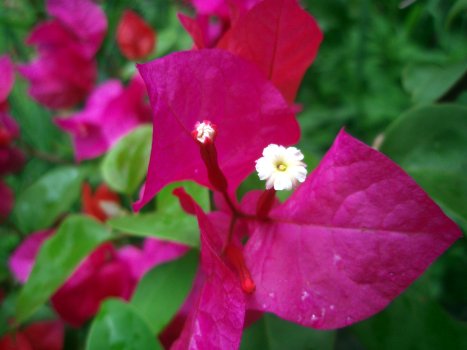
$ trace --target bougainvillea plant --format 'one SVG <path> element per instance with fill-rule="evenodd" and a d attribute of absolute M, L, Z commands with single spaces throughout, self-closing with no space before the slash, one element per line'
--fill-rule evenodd
<path fill-rule="evenodd" d="M 447 58 L 438 51 L 427 55 L 436 46 L 447 52 L 458 42 L 455 36 L 441 46 L 442 34 L 429 32 L 430 50 L 412 47 L 397 51 L 390 45 L 415 40 L 417 18 L 436 17 L 434 28 L 459 28 L 459 9 L 453 5 L 444 24 L 434 5 L 426 12 L 421 4 L 364 4 L 359 10 L 335 0 L 324 3 L 302 0 L 200 0 L 148 3 L 144 1 L 47 0 L 22 4 L 13 1 L 0 4 L 0 40 L 0 74 L 0 348 L 22 350 L 101 349 L 156 350 L 355 348 L 374 350 L 401 345 L 402 350 L 465 348 L 465 327 L 435 304 L 462 319 L 464 309 L 449 298 L 459 292 L 446 282 L 466 250 L 457 243 L 467 220 L 464 204 L 467 190 L 458 174 L 464 175 L 467 157 L 458 140 L 467 141 L 467 122 L 463 86 L 467 69 L 460 49 Z M 391 31 L 392 23 L 380 13 L 394 5 L 398 9 L 415 6 L 405 23 L 396 22 L 398 35 L 383 38 L 388 51 L 382 60 L 373 38 Z M 393 84 L 402 82 L 414 101 L 398 99 Z M 398 58 L 414 63 L 397 76 L 392 70 Z M 370 9 L 379 11 L 369 32 L 365 27 Z M 358 12 L 359 33 L 347 26 Z M 354 74 L 360 76 L 350 84 L 341 80 Z M 396 120 L 395 115 L 411 106 L 416 107 Z M 417 340 L 399 341 L 402 332 Z M 416 65 L 433 60 L 437 68 Z M 390 68 L 377 76 L 380 64 Z M 404 302 L 413 299 L 418 308 Z M 384 94 L 374 95 L 382 85 Z"/>
<path fill-rule="evenodd" d="M 147 202 L 151 195 L 173 181 L 190 179 L 220 194 L 226 210 L 212 219 L 185 195 L 181 195 L 186 211 L 197 215 L 201 231 L 202 287 L 181 335 L 173 348 L 211 348 L 236 349 L 240 343 L 246 309 L 266 311 L 305 326 L 323 329 L 343 327 L 368 317 L 379 311 L 406 288 L 442 253 L 461 236 L 461 231 L 408 175 L 388 158 L 342 131 L 320 164 L 286 202 L 275 207 L 275 190 L 293 187 L 303 181 L 306 173 L 298 150 L 275 145 L 289 145 L 297 142 L 297 125 L 281 94 L 250 64 L 227 52 L 214 49 L 174 54 L 141 66 L 140 71 L 146 82 L 153 107 L 155 128 L 150 165 L 142 201 Z M 233 195 L 243 180 L 256 166 L 266 181 L 267 190 L 261 194 L 253 193 L 247 195 L 240 206 Z"/>

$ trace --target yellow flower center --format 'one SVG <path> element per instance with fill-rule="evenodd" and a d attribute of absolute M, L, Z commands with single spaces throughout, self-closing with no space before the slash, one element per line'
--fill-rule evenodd
<path fill-rule="evenodd" d="M 276 166 L 276 167 L 279 171 L 283 172 L 287 170 L 287 165 L 283 163 L 278 163 Z"/>

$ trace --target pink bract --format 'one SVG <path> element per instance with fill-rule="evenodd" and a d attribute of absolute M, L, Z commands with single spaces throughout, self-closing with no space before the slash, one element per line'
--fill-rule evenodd
<path fill-rule="evenodd" d="M 238 282 L 238 278 L 220 258 L 219 234 L 208 217 L 202 211 L 200 207 L 196 205 L 196 210 L 200 227 L 201 237 L 201 265 L 205 276 L 198 295 L 179 338 L 170 349 L 176 350 L 187 349 L 219 349 L 234 350 L 239 348 L 245 315 L 245 297 Z"/>
<path fill-rule="evenodd" d="M 154 112 L 154 129 L 151 156 L 145 188 L 142 198 L 133 207 L 138 210 L 166 185 L 177 180 L 192 180 L 211 188 L 198 145 L 190 135 L 198 121 L 209 120 L 217 125 L 218 133 L 216 142 L 220 166 L 229 179 L 229 191 L 234 191 L 245 177 L 254 169 L 254 162 L 264 147 L 271 143 L 289 145 L 295 143 L 299 137 L 299 127 L 293 114 L 279 92 L 262 75 L 253 65 L 223 50 L 208 49 L 197 51 L 176 53 L 149 63 L 138 66 L 147 87 Z"/>
<path fill-rule="evenodd" d="M 217 47 L 225 49 L 256 64 L 266 77 L 271 80 L 282 93 L 289 103 L 293 102 L 304 74 L 313 61 L 316 55 L 323 36 L 316 22 L 311 15 L 301 8 L 296 0 L 264 0 L 242 15 L 233 23 L 232 27 L 223 37 Z"/>
<path fill-rule="evenodd" d="M 207 215 L 182 191 L 175 192 L 186 208 L 195 208 L 201 232 L 203 270 L 209 277 L 177 343 L 184 348 L 206 348 L 210 346 L 235 349 L 239 345 L 245 309 L 274 313 L 287 320 L 312 328 L 329 329 L 343 327 L 359 321 L 380 311 L 415 280 L 442 253 L 461 236 L 460 230 L 404 171 L 386 157 L 342 131 L 319 166 L 285 203 L 274 207 L 268 219 L 247 220 L 250 237 L 243 251 L 246 263 L 257 289 L 249 295 L 241 292 L 239 279 L 221 253 L 230 220 L 226 212 Z M 258 193 L 252 192 L 242 200 L 241 208 L 251 215 Z M 218 327 L 212 330 L 212 318 L 216 319 Z M 230 307 L 227 311 L 222 303 L 229 303 Z M 215 288 L 209 283 L 216 280 Z"/>
<path fill-rule="evenodd" d="M 380 311 L 415 280 L 430 264 L 461 236 L 460 230 L 404 171 L 385 156 L 362 143 L 342 131 L 319 166 L 285 203 L 272 210 L 270 222 L 258 222 L 245 249 L 245 258 L 257 287 L 256 291 L 249 299 L 248 308 L 272 312 L 285 319 L 313 328 L 328 329 L 342 327 L 364 319 Z"/>
<path fill-rule="evenodd" d="M 116 250 L 111 244 L 107 243 L 97 248 L 79 267 L 67 281 L 54 295 L 51 300 L 54 308 L 63 320 L 75 327 L 79 327 L 85 322 L 95 315 L 98 310 L 101 301 L 109 297 L 119 297 L 127 300 L 131 295 L 136 284 L 131 275 L 130 267 L 126 264 L 118 259 Z"/>
<path fill-rule="evenodd" d="M 123 136 L 142 123 L 149 122 L 151 118 L 151 112 L 149 106 L 145 101 L 147 95 L 145 91 L 143 82 L 138 78 L 134 78 L 128 87 L 124 87 L 120 81 L 112 80 L 106 82 L 97 87 L 88 99 L 84 110 L 72 116 L 65 118 L 59 118 L 55 119 L 58 126 L 72 135 L 76 158 L 78 161 L 95 158 L 103 154 Z"/>
<path fill-rule="evenodd" d="M 83 51 L 88 57 L 92 57 L 98 50 L 104 38 L 107 28 L 107 20 L 104 11 L 91 0 L 47 0 L 46 7 L 49 14 L 59 20 L 64 27 L 74 34 L 81 46 Z"/>
<path fill-rule="evenodd" d="M 13 275 L 19 282 L 24 283 L 26 282 L 29 276 L 34 264 L 36 256 L 40 248 L 45 240 L 53 234 L 53 230 L 46 230 L 44 231 L 40 231 L 30 234 L 18 247 L 13 253 L 10 257 L 9 262 L 9 267 Z"/>
<path fill-rule="evenodd" d="M 84 99 L 87 95 L 94 85 L 97 74 L 97 70 L 95 62 L 81 55 L 75 46 L 64 46 L 52 51 L 41 54 L 35 60 L 28 64 L 18 66 L 19 71 L 30 83 L 29 93 L 40 103 L 50 108 L 58 109 L 71 107 Z"/>
<path fill-rule="evenodd" d="M 95 3 L 89 0 L 48 0 L 46 4 L 47 10 L 55 18 L 42 23 L 35 27 L 27 40 L 28 44 L 37 46 L 39 56 L 29 64 L 21 65 L 17 68 L 23 76 L 30 81 L 30 94 L 40 103 L 48 107 L 57 109 L 71 107 L 84 99 L 94 85 L 97 74 L 97 70 L 94 57 L 103 40 L 107 27 L 107 21 L 103 12 Z"/>
<path fill-rule="evenodd" d="M 144 274 L 154 267 L 158 265 L 178 258 L 187 252 L 189 248 L 186 246 L 179 244 L 152 238 L 149 238 L 144 241 L 143 250 L 130 245 L 122 247 L 118 253 L 119 258 L 130 266 L 134 279 L 138 281 Z"/>

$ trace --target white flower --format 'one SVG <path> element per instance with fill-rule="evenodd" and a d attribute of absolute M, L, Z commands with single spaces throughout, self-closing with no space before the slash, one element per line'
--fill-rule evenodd
<path fill-rule="evenodd" d="M 193 130 L 192 134 L 200 143 L 204 144 L 207 140 L 212 141 L 213 141 L 216 135 L 216 126 L 209 121 L 204 120 L 203 122 L 197 122 L 195 126 L 195 130 Z"/>
<path fill-rule="evenodd" d="M 261 180 L 266 180 L 266 189 L 274 188 L 276 190 L 289 190 L 295 187 L 300 183 L 305 181 L 307 173 L 306 164 L 302 162 L 304 157 L 301 151 L 294 147 L 290 147 L 286 148 L 282 146 L 274 144 L 269 144 L 263 151 L 263 156 L 256 161 L 256 169 Z"/>

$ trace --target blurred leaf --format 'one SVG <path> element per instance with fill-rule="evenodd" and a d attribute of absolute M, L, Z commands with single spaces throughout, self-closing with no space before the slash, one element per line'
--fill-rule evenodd
<path fill-rule="evenodd" d="M 413 101 L 417 104 L 425 104 L 434 102 L 446 94 L 467 71 L 467 60 L 464 61 L 443 66 L 427 65 L 412 65 L 407 68 L 403 77 L 403 83 L 404 87 L 412 96 Z"/>
<path fill-rule="evenodd" d="M 191 195 L 195 201 L 199 204 L 204 211 L 208 211 L 210 203 L 209 195 L 209 191 L 205 188 L 191 181 L 182 181 L 180 182 L 176 182 L 166 186 L 158 193 L 157 198 L 157 211 L 161 213 L 171 213 L 184 214 L 184 211 L 181 209 L 178 198 L 172 194 L 173 190 L 180 187 L 183 187 L 187 193 Z"/>
<path fill-rule="evenodd" d="M 53 123 L 49 112 L 32 100 L 27 91 L 27 85 L 25 81 L 17 79 L 15 82 L 14 88 L 9 98 L 11 114 L 19 123 L 21 130 L 21 137 L 30 146 L 46 152 L 54 152 L 58 149 L 62 148 L 66 138 Z M 69 149 L 70 144 L 67 145 Z"/>
<path fill-rule="evenodd" d="M 110 232 L 102 225 L 96 221 L 88 217 L 75 215 L 67 218 L 60 226 L 54 235 L 47 240 L 42 246 L 39 252 L 34 266 L 27 282 L 23 287 L 19 294 L 16 313 L 18 322 L 23 322 L 33 314 L 67 279 L 73 272 L 81 261 L 86 257 L 99 245 L 111 237 Z"/>
<path fill-rule="evenodd" d="M 146 323 L 139 316 L 131 306 L 120 300 L 116 299 L 111 299 L 104 302 L 92 324 L 88 336 L 86 344 L 86 350 L 156 350 L 163 348 L 158 342 Z"/>
<path fill-rule="evenodd" d="M 435 302 L 426 297 L 416 293 L 412 290 L 396 299 L 387 309 L 368 320 L 360 323 L 352 327 L 352 331 L 357 335 L 368 350 L 412 350 L 467 349 L 467 325 L 458 322 L 453 319 Z"/>
<path fill-rule="evenodd" d="M 146 173 L 151 149 L 152 127 L 145 125 L 134 130 L 121 139 L 110 151 L 105 157 L 101 167 L 104 180 L 113 190 L 127 194 L 132 194 L 137 190 Z"/>
<path fill-rule="evenodd" d="M 18 226 L 22 231 L 27 233 L 41 229 L 47 228 L 62 214 L 68 212 L 70 208 L 78 198 L 80 194 L 81 183 L 83 179 L 84 173 L 83 168 L 70 167 L 57 168 L 47 173 L 38 180 L 19 195 L 16 201 L 13 213 Z"/>
<path fill-rule="evenodd" d="M 10 275 L 8 264 L 9 256 L 10 258 L 11 253 L 20 241 L 20 237 L 16 234 L 6 228 L 0 227 L 0 283 L 4 282 Z"/>
<path fill-rule="evenodd" d="M 153 213 L 151 214 L 140 214 L 118 217 L 110 220 L 106 223 L 114 229 L 130 234 L 143 237 L 153 237 L 168 241 L 178 242 L 184 244 L 194 247 L 199 246 L 199 238 L 197 220 L 193 217 L 186 214 L 169 214 Z"/>
<path fill-rule="evenodd" d="M 160 239 L 182 243 L 194 247 L 199 246 L 199 238 L 197 220 L 192 216 L 185 213 L 179 205 L 178 198 L 172 195 L 173 188 L 184 187 L 187 192 L 198 202 L 204 210 L 208 210 L 209 206 L 209 194 L 208 190 L 192 182 L 185 181 L 174 183 L 165 187 L 157 196 L 157 212 L 148 214 L 138 214 L 119 217 L 110 220 L 106 223 L 113 228 L 122 232 L 145 237 L 155 237 Z"/>
<path fill-rule="evenodd" d="M 268 350 L 280 350 L 284 349 L 299 350 L 332 350 L 334 347 L 335 335 L 335 331 L 320 331 L 300 326 L 281 319 L 274 315 L 270 314 L 265 314 L 262 318 L 244 331 L 240 350 L 253 350 L 257 349 Z"/>
<path fill-rule="evenodd" d="M 459 219 L 467 223 L 467 183 L 464 178 L 467 171 L 467 108 L 455 105 L 433 105 L 412 110 L 404 114 L 387 129 L 381 150 L 407 171 L 435 200 Z"/>
<path fill-rule="evenodd" d="M 467 11 L 467 0 L 457 0 L 457 1 L 451 8 L 448 15 L 447 26 L 449 27 L 453 20 L 458 16 Z"/>
<path fill-rule="evenodd" d="M 131 300 L 132 305 L 147 322 L 153 334 L 158 334 L 165 328 L 184 302 L 192 286 L 198 263 L 198 255 L 195 251 L 191 251 L 181 259 L 158 266 L 154 268 L 146 274 L 140 282 Z"/>

